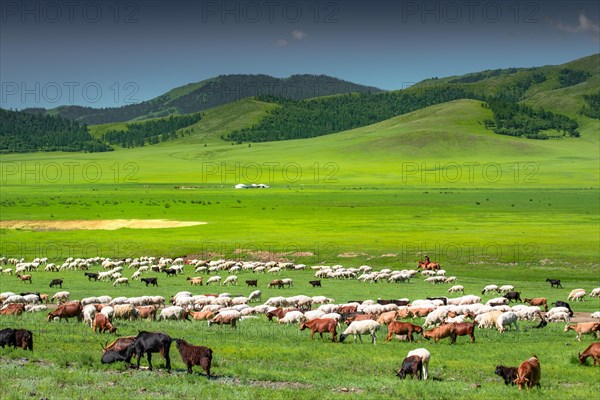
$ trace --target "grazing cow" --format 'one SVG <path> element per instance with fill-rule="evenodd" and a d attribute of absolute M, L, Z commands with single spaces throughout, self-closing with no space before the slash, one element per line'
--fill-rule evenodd
<path fill-rule="evenodd" d="M 47 317 L 47 321 L 50 321 L 58 317 L 60 323 L 60 320 L 64 319 L 68 322 L 69 318 L 76 317 L 80 321 L 84 318 L 82 313 L 83 309 L 80 302 L 74 301 L 75 302 L 70 302 L 59 305 L 54 311 L 49 312 Z"/>
<path fill-rule="evenodd" d="M 464 336 L 469 335 L 471 343 L 475 342 L 474 329 L 477 324 L 476 322 L 468 323 L 470 322 L 461 322 L 455 324 L 455 330 L 456 336 Z"/>
<path fill-rule="evenodd" d="M 401 368 L 397 371 L 396 375 L 401 379 L 405 379 L 406 375 L 410 375 L 412 380 L 416 376 L 418 380 L 423 380 L 423 371 L 422 373 L 423 366 L 422 359 L 418 356 L 414 355 L 412 356 L 406 357 L 403 361 Z"/>
<path fill-rule="evenodd" d="M 592 357 L 594 361 L 594 368 L 598 362 L 600 365 L 600 342 L 595 342 L 591 344 L 583 351 L 585 352 L 582 353 L 578 353 L 579 362 L 583 365 L 588 357 Z"/>
<path fill-rule="evenodd" d="M 545 298 L 534 298 L 530 299 L 528 298 L 524 298 L 523 302 L 530 304 L 532 306 L 544 306 L 544 309 L 547 313 L 548 309 L 547 304 L 547 299 Z"/>
<path fill-rule="evenodd" d="M 597 338 L 600 334 L 600 322 L 588 322 L 584 323 L 579 323 L 574 325 L 566 324 L 564 331 L 567 332 L 570 330 L 576 331 L 578 341 L 581 341 L 581 336 L 584 334 L 588 334 L 595 333 Z"/>
<path fill-rule="evenodd" d="M 433 338 L 436 344 L 440 341 L 438 340 L 448 337 L 452 338 L 450 344 L 454 344 L 456 341 L 456 327 L 455 329 L 456 324 L 443 324 L 437 327 L 423 332 L 422 334 L 424 338 L 428 340 Z"/>
<path fill-rule="evenodd" d="M 156 277 L 150 277 L 146 278 L 141 278 L 140 281 L 146 284 L 146 287 L 150 286 L 148 285 L 158 286 L 157 279 Z"/>
<path fill-rule="evenodd" d="M 315 332 L 319 332 L 321 339 L 323 339 L 323 333 L 329 332 L 331 334 L 333 342 L 336 342 L 337 334 L 336 329 L 337 325 L 337 321 L 332 318 L 317 318 L 310 321 L 305 321 L 300 324 L 300 330 L 302 331 L 308 328 L 311 330 L 311 339 L 314 339 Z"/>
<path fill-rule="evenodd" d="M 190 285 L 198 285 L 202 286 L 203 284 L 203 278 L 201 277 L 189 277 L 185 280 L 188 281 L 190 281 Z"/>
<path fill-rule="evenodd" d="M 512 384 L 510 385 L 515 385 L 515 380 L 516 382 L 518 369 L 517 367 L 509 367 L 501 365 L 498 365 L 495 370 L 495 374 L 500 376 L 503 378 L 505 385 Z"/>
<path fill-rule="evenodd" d="M 137 369 L 140 365 L 141 357 L 146 353 L 149 365 L 149 370 L 153 369 L 151 361 L 152 353 L 159 353 L 166 359 L 166 368 L 170 373 L 171 369 L 171 364 L 169 354 L 171 343 L 173 340 L 169 335 L 159 332 L 151 332 L 141 331 L 136 337 L 134 343 L 129 346 L 127 350 L 125 362 L 129 364 L 134 353 L 137 355 Z"/>
<path fill-rule="evenodd" d="M 195 346 L 188 343 L 182 339 L 176 339 L 176 345 L 183 362 L 186 364 L 188 373 L 191 374 L 193 365 L 198 365 L 202 367 L 209 379 L 211 374 L 210 372 L 213 350 L 204 346 Z"/>
<path fill-rule="evenodd" d="M 21 283 L 26 282 L 24 281 L 29 281 L 31 285 L 32 281 L 32 275 L 22 275 L 18 273 L 18 274 L 15 275 L 20 279 Z"/>
<path fill-rule="evenodd" d="M 25 304 L 17 303 L 15 304 L 9 304 L 4 308 L 0 311 L 0 315 L 11 315 L 20 316 L 25 310 Z"/>
<path fill-rule="evenodd" d="M 111 334 L 116 332 L 117 328 L 112 325 L 106 316 L 100 313 L 97 314 L 96 314 L 93 322 L 93 326 L 92 326 L 95 333 L 96 333 L 98 329 L 102 333 L 103 333 L 108 330 Z"/>
<path fill-rule="evenodd" d="M 553 287 L 560 288 L 558 287 L 563 288 L 561 284 L 561 280 L 555 279 L 548 279 L 547 277 L 546 282 L 550 282 L 551 286 L 551 288 Z"/>
<path fill-rule="evenodd" d="M 321 282 L 321 280 L 312 280 L 308 282 L 310 283 L 313 288 L 316 287 L 322 287 Z"/>
<path fill-rule="evenodd" d="M 385 340 L 389 341 L 393 339 L 394 335 L 407 335 L 409 342 L 413 342 L 413 333 L 422 333 L 423 331 L 422 327 L 417 325 L 412 324 L 407 322 L 394 321 L 389 324 L 388 329 L 388 333 Z"/>
<path fill-rule="evenodd" d="M 99 274 L 97 273 L 89 272 L 85 272 L 84 275 L 85 276 L 88 278 L 88 281 L 91 281 L 92 279 L 96 281 L 98 280 Z"/>
<path fill-rule="evenodd" d="M 278 280 L 273 280 L 268 284 L 268 288 L 274 287 L 276 286 L 280 289 L 284 287 L 284 282 L 280 279 L 276 279 Z"/>
<path fill-rule="evenodd" d="M 503 295 L 503 297 L 508 299 L 510 304 L 514 299 L 515 303 L 518 299 L 519 302 L 523 302 L 520 296 L 520 292 L 511 291 Z"/>
<path fill-rule="evenodd" d="M 62 280 L 64 279 L 52 279 L 52 280 L 49 285 L 49 287 L 59 286 L 61 288 L 64 281 Z"/>
<path fill-rule="evenodd" d="M 248 287 L 257 287 L 257 280 L 255 279 L 253 280 L 246 280 L 245 283 L 246 283 Z"/>
<path fill-rule="evenodd" d="M 528 389 L 536 386 L 541 388 L 540 382 L 541 374 L 541 369 L 540 365 L 539 360 L 535 354 L 534 356 L 522 362 L 518 368 L 517 377 L 514 381 L 518 386 L 520 391 L 526 385 Z"/>

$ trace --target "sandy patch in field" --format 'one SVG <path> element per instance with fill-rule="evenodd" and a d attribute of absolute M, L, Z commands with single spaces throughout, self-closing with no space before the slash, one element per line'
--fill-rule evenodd
<path fill-rule="evenodd" d="M 5 229 L 22 229 L 40 231 L 69 230 L 115 230 L 123 228 L 140 229 L 149 229 L 170 228 L 185 227 L 206 224 L 206 222 L 192 221 L 176 221 L 160 219 L 151 219 L 147 220 L 133 219 L 114 219 L 112 220 L 17 220 L 0 221 L 0 228 Z"/>

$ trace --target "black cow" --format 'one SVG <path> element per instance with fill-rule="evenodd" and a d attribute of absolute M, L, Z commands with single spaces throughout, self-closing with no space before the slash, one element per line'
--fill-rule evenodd
<path fill-rule="evenodd" d="M 501 376 L 504 380 L 505 385 L 509 384 L 513 385 L 516 383 L 514 382 L 517 378 L 518 367 L 507 367 L 502 365 L 498 365 L 495 370 L 495 374 Z"/>
<path fill-rule="evenodd" d="M 124 361 L 130 364 L 133 353 L 137 354 L 137 368 L 139 368 L 141 358 L 145 352 L 146 353 L 149 365 L 149 370 L 152 370 L 151 355 L 153 353 L 159 353 L 166 359 L 166 367 L 169 372 L 171 371 L 171 364 L 169 354 L 171 342 L 175 340 L 168 335 L 160 332 L 151 332 L 141 331 L 137 336 L 134 343 L 127 348 L 126 360 Z"/>
<path fill-rule="evenodd" d="M 572 317 L 573 317 L 574 313 L 571 308 L 568 302 L 560 301 L 560 300 L 553 303 L 551 304 L 557 307 L 564 307 L 568 309 L 569 311 L 569 316 Z"/>
<path fill-rule="evenodd" d="M 98 273 L 89 272 L 85 272 L 84 275 L 84 276 L 88 277 L 88 281 L 91 281 L 93 278 L 96 282 L 98 279 Z"/>
<path fill-rule="evenodd" d="M 52 280 L 49 285 L 49 287 L 60 286 L 58 287 L 62 288 L 63 280 L 64 279 L 52 279 Z"/>
<path fill-rule="evenodd" d="M 158 286 L 157 282 L 157 278 L 156 277 L 153 277 L 149 278 L 141 278 L 141 282 L 145 283 L 147 288 L 149 285 Z"/>
<path fill-rule="evenodd" d="M 245 283 L 246 283 L 248 287 L 257 287 L 257 281 L 256 279 L 254 280 L 246 280 Z"/>
<path fill-rule="evenodd" d="M 561 280 L 553 279 L 548 279 L 547 277 L 546 282 L 550 282 L 551 286 L 551 288 L 553 287 L 560 288 L 558 287 L 563 288 L 561 284 Z"/>
<path fill-rule="evenodd" d="M 514 300 L 516 303 L 517 299 L 519 302 L 522 302 L 522 300 L 520 296 L 520 292 L 516 292 L 512 291 L 507 293 L 502 297 L 509 299 L 509 303 Z"/>
<path fill-rule="evenodd" d="M 322 287 L 321 282 L 321 280 L 311 280 L 313 281 L 309 281 L 309 284 L 313 285 L 311 286 L 314 287 Z"/>

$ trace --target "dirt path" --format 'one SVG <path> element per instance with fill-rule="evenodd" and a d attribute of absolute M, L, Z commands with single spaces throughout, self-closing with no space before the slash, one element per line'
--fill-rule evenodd
<path fill-rule="evenodd" d="M 123 228 L 140 229 L 151 229 L 170 228 L 185 227 L 206 224 L 206 222 L 192 221 L 176 221 L 160 219 L 151 219 L 147 220 L 135 219 L 115 219 L 111 220 L 14 220 L 0 221 L 0 228 L 5 229 L 19 229 L 39 231 L 74 230 L 115 230 Z"/>

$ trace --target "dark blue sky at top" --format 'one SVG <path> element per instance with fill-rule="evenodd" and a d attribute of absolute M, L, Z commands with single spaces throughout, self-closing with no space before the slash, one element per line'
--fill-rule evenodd
<path fill-rule="evenodd" d="M 112 107 L 150 99 L 178 86 L 223 74 L 242 73 L 261 73 L 281 77 L 303 73 L 324 74 L 389 90 L 402 88 L 429 77 L 455 75 L 487 69 L 558 64 L 600 52 L 599 6 L 597 1 L 253 1 L 3 1 L 0 8 L 0 78 L 2 85 L 0 106 L 5 108 L 50 107 L 75 104 L 96 107 Z"/>

